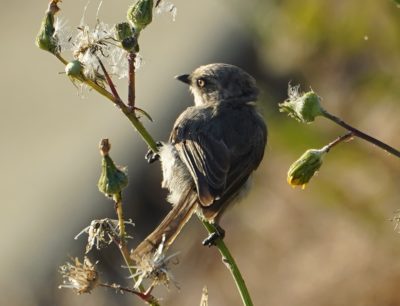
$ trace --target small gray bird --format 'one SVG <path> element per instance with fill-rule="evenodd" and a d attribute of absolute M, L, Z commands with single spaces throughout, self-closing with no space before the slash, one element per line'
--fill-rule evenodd
<path fill-rule="evenodd" d="M 147 154 L 150 160 L 161 159 L 163 178 L 162 187 L 169 190 L 168 200 L 172 203 L 173 208 L 160 224 L 132 253 L 132 258 L 137 260 L 147 253 L 154 252 L 160 243 L 164 242 L 164 249 L 169 247 L 194 212 L 202 218 L 218 225 L 221 215 L 230 204 L 241 195 L 248 185 L 249 177 L 262 160 L 267 139 L 267 130 L 263 119 L 254 107 L 259 93 L 254 78 L 240 68 L 228 64 L 216 63 L 199 67 L 190 74 L 179 75 L 175 78 L 189 85 L 194 98 L 195 105 L 186 109 L 176 120 L 168 142 L 161 145 L 158 154 Z M 206 239 L 204 244 L 212 244 L 212 239 Z M 218 226 L 221 236 L 224 231 Z"/>

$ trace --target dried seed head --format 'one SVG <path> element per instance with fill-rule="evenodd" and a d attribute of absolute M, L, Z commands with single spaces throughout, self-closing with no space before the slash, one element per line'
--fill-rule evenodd
<path fill-rule="evenodd" d="M 134 288 L 139 288 L 143 281 L 147 279 L 151 281 L 151 286 L 162 284 L 168 288 L 171 281 L 176 287 L 180 288 L 179 287 L 172 274 L 169 267 L 171 262 L 174 257 L 176 261 L 173 263 L 177 264 L 178 263 L 176 259 L 178 253 L 167 256 L 164 251 L 165 235 L 162 241 L 154 254 L 150 253 L 146 254 L 136 262 L 138 264 L 134 267 L 137 272 L 133 277 L 137 278 Z"/>
<path fill-rule="evenodd" d="M 90 223 L 90 225 L 83 229 L 75 238 L 76 239 L 84 233 L 88 234 L 88 241 L 86 247 L 86 254 L 95 247 L 98 250 L 107 246 L 114 241 L 119 241 L 120 237 L 120 232 L 119 221 L 107 218 L 104 219 L 94 220 Z M 127 225 L 135 226 L 132 220 L 123 222 Z M 125 239 L 133 237 L 130 236 L 125 236 Z"/>
<path fill-rule="evenodd" d="M 78 294 L 86 293 L 90 293 L 97 285 L 99 280 L 98 276 L 98 272 L 96 271 L 95 264 L 92 264 L 89 259 L 85 257 L 82 265 L 78 258 L 73 259 L 73 262 L 68 262 L 64 265 L 59 268 L 59 272 L 60 272 L 63 278 L 63 285 L 60 285 L 59 288 L 66 288 L 73 289 Z"/>

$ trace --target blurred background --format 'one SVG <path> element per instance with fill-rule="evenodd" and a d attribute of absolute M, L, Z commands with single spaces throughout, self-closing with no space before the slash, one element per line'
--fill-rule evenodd
<path fill-rule="evenodd" d="M 335 148 L 327 157 L 319 173 L 304 190 L 291 188 L 286 182 L 286 172 L 291 163 L 309 148 L 320 148 L 345 131 L 322 118 L 311 125 L 299 124 L 278 111 L 277 104 L 286 99 L 288 82 L 301 85 L 304 90 L 311 88 L 322 96 L 324 107 L 360 129 L 400 149 L 400 29 L 400 8 L 392 1 L 328 1 L 308 0 L 193 1 L 173 0 L 178 10 L 175 22 L 169 14 L 158 15 L 141 36 L 141 52 L 144 62 L 137 75 L 137 104 L 152 115 L 154 123 L 145 121 L 145 125 L 156 139 L 166 140 L 176 115 L 193 102 L 188 89 L 174 80 L 173 76 L 191 71 L 199 65 L 214 62 L 226 62 L 238 65 L 255 76 L 263 93 L 259 106 L 268 123 L 270 135 L 264 161 L 256 173 L 251 195 L 227 213 L 221 223 L 226 231 L 226 242 L 237 260 L 256 305 L 299 306 L 319 305 L 388 306 L 400 305 L 400 237 L 391 221 L 400 207 L 400 160 L 359 139 Z M 86 92 L 83 98 L 62 72 L 65 68 L 51 55 L 36 48 L 34 41 L 48 1 L 5 2 L 0 13 L 1 35 L 0 62 L 2 67 L 0 117 L 2 145 L 1 168 L 2 219 L 0 229 L 3 234 L 0 255 L 0 305 L 143 305 L 135 296 L 117 294 L 111 290 L 98 289 L 89 295 L 76 296 L 72 291 L 57 289 L 62 280 L 56 269 L 72 256 L 83 257 L 85 238 L 73 239 L 93 219 L 114 217 L 113 204 L 99 193 L 96 186 L 100 171 L 100 158 L 97 147 L 101 138 L 108 137 L 113 145 L 111 155 L 118 164 L 128 166 L 130 184 L 125 193 L 125 216 L 134 220 L 132 247 L 156 226 L 169 209 L 164 199 L 166 194 L 160 187 L 161 176 L 158 163 L 148 165 L 143 157 L 147 149 L 129 123 L 115 107 L 94 92 Z M 169 252 L 180 251 L 179 264 L 171 268 L 180 287 L 160 288 L 154 293 L 162 299 L 162 305 L 199 305 L 203 285 L 208 285 L 209 305 L 242 305 L 235 286 L 217 251 L 202 247 L 200 243 L 207 233 L 194 217 Z M 101 277 L 107 281 L 128 284 L 127 271 L 119 269 L 122 261 L 116 249 L 110 246 L 103 254 L 92 250 L 90 258 L 100 260 Z M 102 21 L 111 24 L 124 20 L 129 1 L 104 1 L 99 16 Z M 63 1 L 60 15 L 72 29 L 79 24 L 86 1 Z M 98 1 L 92 1 L 87 8 L 86 23 L 95 26 Z M 126 90 L 126 81 L 116 83 L 123 96 Z"/>

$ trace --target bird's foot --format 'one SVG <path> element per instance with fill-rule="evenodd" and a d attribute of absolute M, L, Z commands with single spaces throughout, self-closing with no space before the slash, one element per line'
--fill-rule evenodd
<path fill-rule="evenodd" d="M 153 149 L 149 149 L 145 156 L 146 161 L 150 164 L 160 159 L 160 155 L 152 150 Z M 162 143 L 158 141 L 156 144 L 158 149 L 164 145 Z"/>
<path fill-rule="evenodd" d="M 215 232 L 211 233 L 207 238 L 202 241 L 202 244 L 205 246 L 212 247 L 210 246 L 215 246 L 218 239 L 222 239 L 221 240 L 225 237 L 225 231 L 222 227 L 217 224 L 214 225 L 215 229 Z"/>

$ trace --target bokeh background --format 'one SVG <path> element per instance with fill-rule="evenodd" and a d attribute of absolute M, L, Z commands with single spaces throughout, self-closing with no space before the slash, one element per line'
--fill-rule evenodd
<path fill-rule="evenodd" d="M 314 305 L 391 306 L 400 305 L 400 237 L 391 221 L 400 207 L 400 160 L 358 139 L 335 148 L 326 158 L 322 169 L 305 190 L 291 188 L 286 182 L 286 172 L 290 164 L 308 148 L 319 148 L 343 133 L 342 129 L 320 118 L 313 125 L 303 125 L 278 112 L 277 104 L 285 99 L 289 80 L 307 90 L 311 87 L 322 97 L 325 108 L 361 129 L 400 149 L 400 9 L 392 0 L 328 1 L 308 0 L 194 1 L 174 0 L 178 13 L 174 22 L 169 14 L 158 15 L 141 36 L 141 54 L 145 61 L 137 75 L 137 103 L 153 116 L 155 123 L 144 123 L 156 139 L 165 140 L 176 115 L 193 102 L 186 87 L 172 79 L 175 74 L 189 72 L 199 65 L 212 62 L 228 62 L 241 66 L 255 76 L 263 93 L 259 107 L 268 122 L 270 134 L 264 161 L 255 175 L 253 190 L 249 197 L 226 214 L 221 225 L 227 230 L 226 240 L 237 260 L 256 305 L 299 306 Z M 135 221 L 133 246 L 149 232 L 169 209 L 160 186 L 160 170 L 157 164 L 147 165 L 143 158 L 146 148 L 128 122 L 112 104 L 90 91 L 82 97 L 62 72 L 64 68 L 54 57 L 35 48 L 34 41 L 48 1 L 4 2 L 0 14 L 0 31 L 2 39 L 0 51 L 1 79 L 0 130 L 2 142 L 0 186 L 2 196 L 0 264 L 0 305 L 143 305 L 136 297 L 99 289 L 88 295 L 76 296 L 72 291 L 58 289 L 61 279 L 56 270 L 71 256 L 83 256 L 85 239 L 73 240 L 74 236 L 94 219 L 114 216 L 113 205 L 98 192 L 96 185 L 100 170 L 100 159 L 97 147 L 100 138 L 109 137 L 113 146 L 112 156 L 120 165 L 128 165 L 130 184 L 124 195 L 126 215 Z M 162 305 L 199 305 L 203 285 L 208 285 L 209 305 L 241 305 L 237 291 L 216 250 L 202 247 L 200 241 L 207 235 L 195 217 L 187 226 L 170 251 L 179 251 L 179 265 L 173 266 L 173 271 L 180 288 L 158 288 L 156 295 L 162 297 Z M 92 252 L 91 259 L 100 259 L 101 278 L 128 284 L 127 271 L 119 269 L 122 262 L 116 250 L 111 247 L 103 253 Z M 130 1 L 107 1 L 103 2 L 99 17 L 110 24 L 123 20 Z M 72 28 L 79 24 L 86 1 L 63 1 L 61 15 Z M 87 9 L 86 22 L 94 26 L 98 2 L 92 1 Z M 127 84 L 122 80 L 117 86 L 123 94 Z"/>

